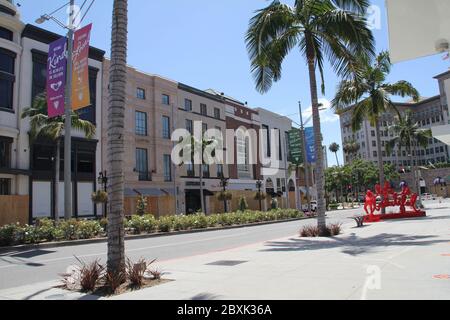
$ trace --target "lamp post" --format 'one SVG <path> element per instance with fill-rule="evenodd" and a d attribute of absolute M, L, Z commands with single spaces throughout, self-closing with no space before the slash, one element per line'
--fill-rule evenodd
<path fill-rule="evenodd" d="M 226 214 L 228 212 L 228 208 L 226 196 L 226 189 L 228 185 L 229 181 L 229 178 L 225 178 L 223 174 L 221 176 L 221 180 L 220 184 L 221 188 L 222 186 L 224 199 L 223 201 L 224 205 L 224 210 Z"/>
<path fill-rule="evenodd" d="M 106 192 L 107 192 L 107 183 L 108 185 L 107 171 L 103 171 L 105 172 L 100 172 L 99 175 L 98 180 L 97 180 L 99 185 L 103 186 L 103 191 Z M 108 201 L 106 199 L 106 201 L 104 204 L 104 216 L 106 219 L 107 215 L 107 205 Z"/>
<path fill-rule="evenodd" d="M 256 188 L 258 189 L 259 201 L 259 208 L 261 212 L 262 210 L 262 195 L 261 190 L 263 185 L 263 181 L 259 180 L 256 183 Z"/>
<path fill-rule="evenodd" d="M 72 89 L 73 49 L 74 26 L 73 24 L 75 0 L 70 0 L 69 5 L 69 25 L 65 25 L 52 16 L 47 14 L 43 15 L 36 20 L 36 23 L 41 24 L 49 20 L 53 20 L 60 26 L 68 30 L 67 35 L 68 46 L 67 59 L 66 85 L 65 92 L 65 105 L 64 150 L 64 203 L 65 213 L 64 215 L 66 220 L 70 219 L 73 215 L 72 210 L 72 184 L 71 161 L 71 112 L 72 100 L 71 93 Z"/>

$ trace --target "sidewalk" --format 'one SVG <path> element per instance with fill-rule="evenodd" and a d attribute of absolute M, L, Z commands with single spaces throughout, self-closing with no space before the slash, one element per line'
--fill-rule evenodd
<path fill-rule="evenodd" d="M 293 236 L 225 251 L 175 260 L 162 262 L 157 265 L 165 272 L 165 278 L 176 280 L 159 286 L 125 294 L 111 299 L 144 299 L 148 300 L 171 299 L 293 299 L 442 299 L 450 299 L 450 280 L 443 275 L 450 275 L 450 209 L 445 205 L 440 208 L 428 210 L 428 217 L 420 219 L 397 220 L 373 224 L 360 229 L 354 228 L 354 222 L 349 220 L 343 227 L 343 234 L 333 239 L 306 239 Z M 68 293 L 58 289 L 49 289 L 55 282 L 0 291 L 0 299 L 98 299 L 98 297 L 84 296 L 80 294 Z M 228 262 L 228 266 L 218 265 L 220 261 Z"/>

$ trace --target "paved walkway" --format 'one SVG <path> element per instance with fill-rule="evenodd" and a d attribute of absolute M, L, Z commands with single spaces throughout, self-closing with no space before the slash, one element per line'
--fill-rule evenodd
<path fill-rule="evenodd" d="M 294 236 L 246 246 L 230 250 L 163 262 L 158 266 L 166 272 L 165 277 L 176 281 L 119 296 L 112 299 L 144 299 L 148 300 L 169 299 L 293 299 L 414 299 L 450 299 L 450 281 L 447 277 L 450 273 L 450 209 L 447 204 L 434 205 L 435 208 L 428 211 L 428 218 L 400 220 L 372 224 L 360 229 L 354 228 L 354 223 L 350 221 L 343 226 L 344 230 L 343 234 L 333 239 L 305 239 Z M 99 299 L 96 297 L 68 293 L 58 289 L 49 289 L 55 282 L 48 282 L 34 285 L 0 291 L 0 298 L 7 299 Z M 221 261 L 228 262 L 227 265 L 220 265 Z"/>

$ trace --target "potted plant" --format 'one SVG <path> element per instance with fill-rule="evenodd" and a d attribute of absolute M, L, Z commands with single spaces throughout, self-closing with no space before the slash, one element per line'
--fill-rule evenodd
<path fill-rule="evenodd" d="M 217 197 L 220 202 L 221 201 L 228 201 L 232 200 L 232 193 L 227 191 L 222 191 L 217 194 Z"/>
<path fill-rule="evenodd" d="M 108 196 L 107 192 L 101 190 L 97 190 L 99 191 L 93 192 L 91 197 L 93 202 L 96 203 L 106 203 L 108 200 Z"/>
<path fill-rule="evenodd" d="M 267 196 L 264 192 L 258 191 L 255 195 L 254 199 L 257 200 L 265 200 Z"/>

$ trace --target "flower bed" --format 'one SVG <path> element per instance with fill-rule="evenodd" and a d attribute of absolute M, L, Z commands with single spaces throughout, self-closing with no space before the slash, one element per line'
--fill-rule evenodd
<path fill-rule="evenodd" d="M 285 220 L 303 218 L 304 214 L 299 211 L 291 209 L 279 209 L 266 212 L 252 211 L 237 212 L 222 214 L 207 215 L 201 214 L 182 216 L 170 216 L 157 219 L 151 214 L 140 216 L 134 215 L 124 221 L 126 234 L 133 235 L 159 233 L 167 233 L 173 231 L 178 231 L 193 230 L 240 225 L 262 222 L 280 221 Z M 78 220 L 74 219 L 55 222 L 49 219 L 43 219 L 37 221 L 35 225 L 29 225 L 11 224 L 0 227 L 0 246 L 8 246 L 26 244 L 37 244 L 47 242 L 53 242 L 100 238 L 106 236 L 107 223 L 107 219 L 97 220 Z"/>

